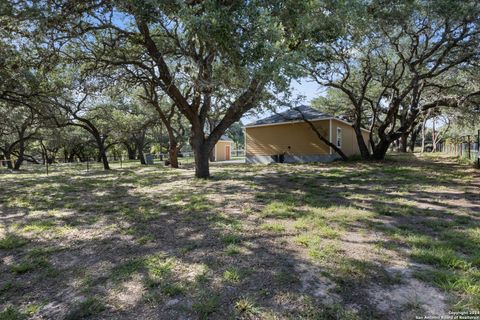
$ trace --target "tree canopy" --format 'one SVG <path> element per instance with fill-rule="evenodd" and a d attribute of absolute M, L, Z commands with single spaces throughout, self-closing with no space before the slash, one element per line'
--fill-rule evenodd
<path fill-rule="evenodd" d="M 108 170 L 107 149 L 125 148 L 129 157 L 144 161 L 143 151 L 151 144 L 166 144 L 156 133 L 166 137 L 170 164 L 177 168 L 180 149 L 188 144 L 195 155 L 196 177 L 209 177 L 209 158 L 216 143 L 225 132 L 239 144 L 242 135 L 238 125 L 245 114 L 254 115 L 266 107 L 294 104 L 290 88 L 292 79 L 310 78 L 326 89 L 326 95 L 311 102 L 316 107 L 352 122 L 363 159 L 383 159 L 389 147 L 398 140 L 405 151 L 409 135 L 413 140 L 432 114 L 429 109 L 442 110 L 459 121 L 468 121 L 478 110 L 479 12 L 477 1 L 394 1 L 387 5 L 382 1 L 294 1 L 290 0 L 220 1 L 104 1 L 100 0 L 20 1 L 1 3 L 0 54 L 0 106 L 4 114 L 13 109 L 32 115 L 29 129 L 38 133 L 25 140 L 47 141 L 41 134 L 67 127 L 76 127 L 85 131 L 96 145 L 98 156 Z M 12 128 L 22 125 L 22 116 L 4 121 L 3 130 L 12 138 Z M 362 127 L 372 131 L 368 143 L 361 133 Z M 14 144 L 13 153 L 20 155 L 19 144 Z"/>

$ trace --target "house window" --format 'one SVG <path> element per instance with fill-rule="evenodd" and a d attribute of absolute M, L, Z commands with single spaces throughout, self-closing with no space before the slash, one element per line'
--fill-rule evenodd
<path fill-rule="evenodd" d="M 339 149 L 340 148 L 342 147 L 342 129 L 339 127 L 337 127 L 337 130 L 336 145 Z"/>

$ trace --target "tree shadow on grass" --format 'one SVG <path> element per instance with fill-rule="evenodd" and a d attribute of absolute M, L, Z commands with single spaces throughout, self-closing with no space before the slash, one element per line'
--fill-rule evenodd
<path fill-rule="evenodd" d="M 479 227 L 475 216 L 461 217 L 452 212 L 463 207 L 437 202 L 438 192 L 432 193 L 419 189 L 434 185 L 457 188 L 463 184 L 428 175 L 419 179 L 425 167 L 436 169 L 435 165 L 415 161 L 406 168 L 396 168 L 394 164 L 341 164 L 314 166 L 227 167 L 215 169 L 215 178 L 209 182 L 193 179 L 186 173 L 126 170 L 67 177 L 57 176 L 28 178 L 27 183 L 0 194 L 7 201 L 35 185 L 37 192 L 19 198 L 19 203 L 6 207 L 1 221 L 4 228 L 12 232 L 19 229 L 30 228 L 23 236 L 32 239 L 28 244 L 2 251 L 2 279 L 0 303 L 20 306 L 33 303 L 41 306 L 38 314 L 46 318 L 78 317 L 155 318 L 207 317 L 221 319 L 238 316 L 277 316 L 313 318 L 354 317 L 344 309 L 354 304 L 360 318 L 383 318 L 385 314 L 377 310 L 366 293 L 374 282 L 388 287 L 397 283 L 378 262 L 352 258 L 328 245 L 330 240 L 321 236 L 305 249 L 288 244 L 290 233 L 261 232 L 258 227 L 262 221 L 315 221 L 319 216 L 314 210 L 335 210 L 342 208 L 368 211 L 372 215 L 357 219 L 332 219 L 333 223 L 348 231 L 370 230 L 387 235 L 382 239 L 371 243 L 403 252 L 405 246 L 416 249 L 409 257 L 453 274 L 461 281 L 465 277 L 448 263 L 471 263 L 471 252 L 461 246 L 468 241 L 475 244 L 474 235 L 461 232 L 442 239 L 442 245 L 432 243 L 448 228 L 462 226 Z M 435 203 L 434 209 L 419 209 L 409 203 L 397 203 L 400 197 L 412 202 Z M 451 257 L 435 256 L 436 249 L 453 250 Z M 25 263 L 26 272 L 12 272 L 12 266 Z M 53 211 L 36 216 L 33 208 Z M 396 194 L 399 184 L 405 194 Z M 440 286 L 438 277 L 430 280 Z M 468 258 L 462 259 L 457 253 L 466 254 Z M 393 313 L 394 317 L 401 318 L 401 313 Z M 18 211 L 25 215 L 9 215 Z M 452 169 L 440 167 L 439 171 Z M 462 194 L 452 196 L 461 199 Z M 255 210 L 253 214 L 244 208 Z"/>
<path fill-rule="evenodd" d="M 278 274 L 294 274 L 296 265 L 310 263 L 291 251 L 277 244 L 276 239 L 283 236 L 274 234 L 259 235 L 250 230 L 251 226 L 234 227 L 238 221 L 243 225 L 242 212 L 235 217 L 225 216 L 202 195 L 213 190 L 202 187 L 203 182 L 191 180 L 197 191 L 178 195 L 177 190 L 165 190 L 160 198 L 134 191 L 128 186 L 136 180 L 119 178 L 111 182 L 116 173 L 92 174 L 80 177 L 36 177 L 36 193 L 19 198 L 25 200 L 21 206 L 10 205 L 2 215 L 2 225 L 10 232 L 16 232 L 31 240 L 28 244 L 2 251 L 2 285 L 1 305 L 17 305 L 22 312 L 35 305 L 39 308 L 37 316 L 48 318 L 69 318 L 100 317 L 131 318 L 133 314 L 146 318 L 210 317 L 221 319 L 232 317 L 237 313 L 280 312 L 294 316 L 304 312 L 305 303 L 284 301 L 289 296 L 302 295 L 299 281 L 286 282 Z M 24 185 L 1 195 L 7 201 L 30 187 Z M 236 301 L 249 298 L 254 303 L 245 310 L 235 311 Z M 146 179 L 142 185 L 150 185 L 155 181 L 164 184 L 175 182 L 174 177 Z M 213 193 L 233 193 L 236 189 L 217 186 Z M 17 210 L 29 213 L 25 216 L 10 216 Z M 309 308 L 320 305 L 312 299 Z"/>

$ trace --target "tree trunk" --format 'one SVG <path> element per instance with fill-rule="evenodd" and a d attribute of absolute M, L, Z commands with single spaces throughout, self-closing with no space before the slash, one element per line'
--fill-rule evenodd
<path fill-rule="evenodd" d="M 168 133 L 169 139 L 169 151 L 168 149 L 169 154 L 169 158 L 170 166 L 173 168 L 177 168 L 179 167 L 178 160 L 178 143 L 173 128 L 169 125 L 164 126 L 166 127 Z"/>
<path fill-rule="evenodd" d="M 399 146 L 398 151 L 404 153 L 408 152 L 407 151 L 408 138 L 409 134 L 410 133 L 406 132 L 404 134 L 403 132 L 399 139 Z"/>
<path fill-rule="evenodd" d="M 299 109 L 295 109 L 301 114 L 303 120 L 307 123 L 321 141 L 323 142 L 333 149 L 344 161 L 348 160 L 348 158 L 344 152 L 328 139 L 324 137 L 311 121 L 309 121 Z"/>
<path fill-rule="evenodd" d="M 125 143 L 125 145 L 127 149 L 128 159 L 131 160 L 135 160 L 137 152 L 136 152 L 137 150 L 136 149 L 131 147 L 128 143 Z"/>
<path fill-rule="evenodd" d="M 367 160 L 371 158 L 370 152 L 366 144 L 362 133 L 361 128 L 359 125 L 355 124 L 353 127 L 354 129 L 361 156 L 361 157 L 363 160 Z"/>
<path fill-rule="evenodd" d="M 175 144 L 175 146 L 170 146 L 169 149 L 169 156 L 170 166 L 173 168 L 177 168 L 179 167 L 178 160 L 178 149 Z"/>
<path fill-rule="evenodd" d="M 195 175 L 197 178 L 201 178 L 205 179 L 210 177 L 209 168 L 209 158 L 210 152 L 208 149 L 204 148 L 199 148 L 198 150 L 194 150 L 195 158 Z"/>
<path fill-rule="evenodd" d="M 375 160 L 384 160 L 387 152 L 390 145 L 390 142 L 384 139 L 381 139 L 375 147 L 374 152 L 373 150 L 372 158 Z"/>
<path fill-rule="evenodd" d="M 7 168 L 9 169 L 13 169 L 12 156 L 10 152 L 6 152 L 8 153 L 5 153 L 5 159 L 7 162 Z"/>
<path fill-rule="evenodd" d="M 413 153 L 414 152 L 416 140 L 418 135 L 418 131 L 416 130 L 414 130 L 411 135 L 411 137 L 409 143 L 409 151 Z"/>
<path fill-rule="evenodd" d="M 192 127 L 192 132 L 191 145 L 194 153 L 195 161 L 195 176 L 198 178 L 206 179 L 210 177 L 209 166 L 209 158 L 213 148 L 214 144 L 213 146 L 209 145 L 205 139 L 204 135 L 203 130 L 199 129 L 195 130 Z"/>
<path fill-rule="evenodd" d="M 142 165 L 146 165 L 146 162 L 144 154 L 143 149 L 140 145 L 137 149 L 138 151 L 138 159 Z"/>
<path fill-rule="evenodd" d="M 22 139 L 19 144 L 19 151 L 17 160 L 16 160 L 14 165 L 13 170 L 20 170 L 20 168 L 24 160 L 25 146 L 24 142 Z"/>
<path fill-rule="evenodd" d="M 11 157 L 11 153 L 8 151 L 4 151 L 4 158 L 6 163 L 6 167 L 9 169 L 13 169 L 13 166 Z"/>
<path fill-rule="evenodd" d="M 108 159 L 105 151 L 103 147 L 102 146 L 101 155 L 101 159 L 103 164 L 104 170 L 110 170 Z"/>
<path fill-rule="evenodd" d="M 98 152 L 99 160 L 100 161 L 103 163 L 104 170 L 110 170 L 110 168 L 108 160 L 106 153 L 106 148 L 105 150 L 104 142 L 99 135 L 96 139 L 98 148 Z"/>
<path fill-rule="evenodd" d="M 426 114 L 424 119 L 422 123 L 422 127 L 421 131 L 422 135 L 421 149 L 421 153 L 423 153 L 425 152 L 425 148 L 426 130 L 426 123 L 430 114 L 431 110 L 429 110 L 427 114 Z"/>
<path fill-rule="evenodd" d="M 437 137 L 435 125 L 436 120 L 434 116 L 432 124 L 432 152 L 436 152 L 437 150 L 436 146 L 437 144 Z"/>

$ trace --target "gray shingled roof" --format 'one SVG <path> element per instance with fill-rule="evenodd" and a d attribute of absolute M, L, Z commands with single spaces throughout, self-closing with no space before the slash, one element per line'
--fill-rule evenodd
<path fill-rule="evenodd" d="M 256 121 L 246 125 L 246 127 L 260 125 L 280 123 L 296 121 L 304 120 L 303 119 L 301 114 L 303 114 L 307 120 L 312 120 L 325 119 L 334 118 L 331 115 L 323 113 L 308 106 L 303 105 L 294 109 L 290 109 L 280 113 L 277 113 L 273 115 Z"/>
<path fill-rule="evenodd" d="M 234 141 L 226 135 L 222 135 L 220 139 L 218 140 L 221 141 Z"/>

